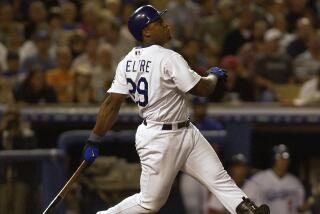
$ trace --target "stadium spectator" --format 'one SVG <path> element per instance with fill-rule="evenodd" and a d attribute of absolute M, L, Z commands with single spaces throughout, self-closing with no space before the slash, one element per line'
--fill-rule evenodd
<path fill-rule="evenodd" d="M 7 54 L 8 51 L 6 46 L 0 42 L 0 71 L 2 70 L 6 70 L 7 68 L 7 64 L 6 60 Z"/>
<path fill-rule="evenodd" d="M 279 42 L 280 46 L 280 52 L 283 53 L 287 53 L 287 49 L 289 44 L 296 38 L 295 34 L 289 33 L 286 31 L 287 24 L 284 13 L 277 12 L 273 17 L 271 23 L 271 28 L 274 28 L 280 30 L 282 37 Z"/>
<path fill-rule="evenodd" d="M 48 27 L 48 25 L 46 21 L 47 17 L 47 11 L 45 6 L 43 2 L 38 0 L 30 3 L 28 10 L 28 21 L 25 26 L 25 28 L 24 37 L 27 39 L 31 39 L 34 33 L 35 33 L 41 29 Z"/>
<path fill-rule="evenodd" d="M 96 33 L 96 28 L 98 21 L 98 17 L 100 9 L 98 5 L 93 1 L 87 1 L 83 6 L 81 10 L 81 22 L 80 29 L 81 29 L 89 35 L 95 35 Z"/>
<path fill-rule="evenodd" d="M 14 19 L 14 10 L 13 6 L 9 3 L 2 3 L 0 6 L 0 41 L 2 41 L 6 46 L 8 43 L 7 39 L 8 40 L 12 33 L 13 32 L 17 33 L 17 31 L 19 32 L 23 30 L 23 26 L 22 23 L 16 22 Z"/>
<path fill-rule="evenodd" d="M 303 17 L 307 17 L 312 20 L 313 23 L 314 19 L 314 13 L 307 3 L 309 1 L 305 0 L 288 0 L 287 3 L 288 9 L 286 14 L 287 26 L 287 31 L 290 33 L 294 32 L 296 28 L 296 23 L 299 19 Z"/>
<path fill-rule="evenodd" d="M 251 47 L 255 50 L 256 54 L 257 54 L 261 53 L 264 49 L 264 36 L 266 33 L 268 29 L 268 23 L 267 21 L 263 19 L 259 19 L 254 22 L 252 32 L 252 41 L 250 42 L 253 47 Z"/>
<path fill-rule="evenodd" d="M 0 103 L 5 104 L 9 104 L 14 103 L 15 99 L 14 100 L 14 96 L 12 92 L 11 84 L 6 79 L 1 76 L 0 77 Z"/>
<path fill-rule="evenodd" d="M 267 10 L 268 8 L 268 12 L 266 15 L 267 20 L 270 22 L 275 22 L 276 17 L 280 15 L 284 18 L 284 23 L 286 23 L 286 20 L 284 15 L 287 13 L 288 6 L 287 8 L 287 2 L 283 0 L 273 0 L 271 1 L 267 1 L 269 5 L 268 4 Z M 286 31 L 287 26 L 283 26 L 286 28 L 282 30 L 284 30 Z"/>
<path fill-rule="evenodd" d="M 111 24 L 110 30 L 108 35 L 105 39 L 105 43 L 106 42 L 112 46 L 113 50 L 113 55 L 112 53 L 114 63 L 116 63 L 120 62 L 127 52 L 131 50 L 135 45 L 135 42 L 131 39 L 127 40 L 128 37 L 126 35 L 122 34 L 121 33 L 121 26 L 119 22 L 114 21 Z"/>
<path fill-rule="evenodd" d="M 66 1 L 68 2 L 63 3 L 61 7 L 62 22 L 62 26 L 65 31 L 71 31 L 75 30 L 79 28 L 79 24 L 76 20 L 77 16 L 77 10 L 76 5 L 72 2 L 70 1 Z"/>
<path fill-rule="evenodd" d="M 262 19 L 260 19 L 255 22 L 253 26 L 252 35 L 253 33 L 253 38 L 251 42 L 248 42 L 243 45 L 240 48 L 237 55 L 239 60 L 239 64 L 238 73 L 242 76 L 248 78 L 252 77 L 257 56 L 265 52 L 265 49 L 264 36 L 268 28 L 268 24 L 266 20 Z"/>
<path fill-rule="evenodd" d="M 68 46 L 62 46 L 57 49 L 57 59 L 58 67 L 55 68 L 50 70 L 46 73 L 46 77 L 48 84 L 54 88 L 56 92 L 58 97 L 58 101 L 61 103 L 69 101 L 68 96 L 68 87 L 73 84 L 74 76 L 74 75 L 71 71 L 71 52 Z"/>
<path fill-rule="evenodd" d="M 62 37 L 64 37 L 64 33 L 63 31 L 62 24 L 61 9 L 58 7 L 53 7 L 49 10 L 48 21 L 49 30 L 48 28 L 52 45 L 58 45 Z"/>
<path fill-rule="evenodd" d="M 106 38 L 110 37 L 109 36 L 110 29 L 111 27 L 111 23 L 115 21 L 115 18 L 111 12 L 111 11 L 104 9 L 102 11 L 101 9 L 98 19 L 99 20 L 97 24 L 97 32 L 96 36 L 100 38 L 98 39 L 102 42 L 105 42 Z"/>
<path fill-rule="evenodd" d="M 21 29 L 20 31 L 16 30 L 16 31 L 11 32 L 9 38 L 8 37 L 6 46 L 9 52 L 14 52 L 19 53 L 19 63 L 20 63 L 26 58 L 22 58 L 23 51 L 22 47 L 24 42 L 23 32 Z"/>
<path fill-rule="evenodd" d="M 106 9 L 112 12 L 113 16 L 119 21 L 121 20 L 121 11 L 122 13 L 121 8 L 122 4 L 121 6 L 121 0 L 106 0 L 104 1 Z"/>
<path fill-rule="evenodd" d="M 37 184 L 33 181 L 37 180 L 37 175 L 29 172 L 36 172 L 35 168 L 37 167 L 34 162 L 28 162 L 23 163 L 11 162 L 1 163 L 0 178 L 0 213 L 25 214 L 35 212 L 37 205 L 37 198 L 36 194 L 32 194 L 37 190 Z M 36 146 L 36 140 L 34 132 L 30 127 L 30 124 L 22 119 L 18 107 L 14 105 L 8 105 L 6 110 L 3 115 L 0 125 L 0 150 L 19 150 L 34 149 Z M 18 202 L 19 206 L 15 206 Z"/>
<path fill-rule="evenodd" d="M 29 122 L 23 120 L 20 114 L 20 110 L 18 105 L 7 105 L 7 109 L 4 113 L 3 118 L 1 121 L 0 126 L 1 139 L 0 150 L 26 149 L 30 149 L 35 148 L 36 144 L 34 133 Z"/>
<path fill-rule="evenodd" d="M 78 64 L 77 66 L 73 68 L 74 75 L 74 79 L 73 84 L 69 87 L 68 91 L 69 101 L 70 103 L 85 104 L 91 104 L 96 102 L 95 91 L 92 85 L 92 70 L 90 70 L 90 67 L 86 64 Z"/>
<path fill-rule="evenodd" d="M 20 84 L 14 92 L 15 99 L 19 102 L 21 103 L 30 104 L 39 104 L 56 103 L 57 101 L 57 96 L 54 89 L 46 83 L 45 73 L 40 66 L 34 66 L 28 73 L 25 80 Z"/>
<path fill-rule="evenodd" d="M 238 26 L 227 34 L 223 42 L 223 44 L 221 52 L 221 56 L 232 55 L 236 55 L 240 47 L 247 42 L 248 42 L 252 40 L 252 34 L 251 30 L 254 20 L 254 14 L 252 9 L 247 9 L 249 10 L 242 10 L 238 16 L 239 18 L 238 22 Z"/>
<path fill-rule="evenodd" d="M 281 32 L 277 29 L 269 29 L 266 33 L 264 38 L 266 45 L 265 51 L 266 52 L 257 57 L 254 70 L 255 80 L 259 94 L 258 99 L 262 101 L 275 101 L 274 89 L 275 85 L 280 84 L 286 84 L 293 81 L 294 76 L 291 59 L 286 55 L 280 53 L 279 48 L 279 42 L 282 36 Z"/>
<path fill-rule="evenodd" d="M 318 69 L 318 73 L 316 77 L 312 78 L 304 83 L 300 89 L 298 97 L 293 100 L 294 101 L 284 101 L 285 103 L 284 102 L 285 105 L 304 106 L 316 105 L 319 106 L 320 104 L 320 69 Z"/>
<path fill-rule="evenodd" d="M 45 72 L 50 69 L 54 68 L 56 65 L 56 63 L 52 56 L 50 56 L 50 52 L 49 51 L 51 43 L 50 42 L 50 36 L 48 31 L 42 30 L 35 33 L 34 37 L 35 53 L 25 58 L 21 65 L 20 70 L 21 73 L 28 73 L 28 72 L 33 65 L 40 65 L 43 71 Z"/>
<path fill-rule="evenodd" d="M 174 30 L 175 35 L 173 36 L 184 39 L 192 37 L 194 33 L 195 28 L 198 21 L 200 10 L 199 5 L 190 0 L 173 0 L 175 1 L 170 1 L 168 5 L 168 12 L 167 16 L 169 20 L 173 23 L 175 31 Z"/>
<path fill-rule="evenodd" d="M 81 30 L 74 30 L 69 37 L 68 42 L 68 44 L 71 50 L 73 60 L 78 57 L 78 56 L 84 52 L 86 44 L 87 37 L 85 33 Z"/>
<path fill-rule="evenodd" d="M 221 61 L 221 67 L 228 70 L 228 81 L 224 84 L 218 84 L 216 90 L 211 97 L 215 101 L 220 101 L 227 102 L 235 104 L 239 104 L 242 101 L 251 102 L 255 101 L 255 87 L 253 82 L 250 76 L 242 75 L 240 72 L 240 67 L 238 58 L 235 56 L 225 56 Z"/>
<path fill-rule="evenodd" d="M 99 46 L 98 51 L 98 60 L 97 67 L 93 70 L 92 79 L 92 84 L 94 87 L 96 92 L 95 92 L 97 97 L 97 101 L 102 101 L 105 97 L 107 89 L 110 87 L 114 77 L 115 73 L 115 66 L 112 57 L 112 47 L 108 44 L 103 44 Z"/>
<path fill-rule="evenodd" d="M 294 58 L 305 51 L 306 51 L 307 47 L 307 44 L 310 38 L 314 32 L 314 29 L 311 22 L 308 18 L 304 17 L 302 17 L 297 21 L 297 25 L 295 35 L 295 39 L 291 42 L 288 45 L 287 50 L 287 54 Z"/>
<path fill-rule="evenodd" d="M 184 44 L 181 51 L 181 55 L 188 61 L 191 68 L 196 71 L 196 72 L 201 74 L 204 70 L 205 71 L 210 67 L 205 57 L 202 53 L 201 49 L 201 45 L 200 41 L 194 38 L 193 38 L 183 41 L 183 45 Z"/>
<path fill-rule="evenodd" d="M 306 51 L 297 56 L 293 63 L 294 63 L 294 71 L 298 82 L 302 83 L 307 80 L 317 75 L 318 70 L 320 67 L 320 34 L 316 33 L 309 38 Z"/>
<path fill-rule="evenodd" d="M 199 0 L 200 10 L 200 17 L 203 18 L 210 16 L 213 16 L 215 12 L 215 5 L 216 3 L 214 1 L 210 0 Z"/>
<path fill-rule="evenodd" d="M 16 87 L 19 83 L 21 83 L 25 76 L 25 75 L 20 73 L 19 70 L 19 57 L 18 53 L 13 52 L 9 52 L 7 55 L 7 69 L 2 71 L 1 75 L 7 82 L 8 80 L 8 84 L 10 84 L 12 89 Z"/>
<path fill-rule="evenodd" d="M 194 97 L 192 100 L 192 109 L 193 111 L 192 120 L 196 127 L 201 130 L 222 130 L 223 128 L 222 124 L 216 120 L 215 120 L 210 117 L 208 117 L 208 113 L 209 103 L 208 99 L 203 97 Z"/>
<path fill-rule="evenodd" d="M 122 15 L 121 19 L 122 21 L 122 25 L 120 29 L 120 36 L 125 39 L 122 40 L 127 41 L 128 46 L 130 47 L 134 47 L 136 43 L 135 39 L 134 38 L 130 32 L 129 33 L 128 27 L 124 24 L 127 23 L 128 23 L 129 16 L 132 14 L 135 8 L 133 4 L 132 3 L 128 3 L 124 5 L 123 4 L 122 11 Z"/>
<path fill-rule="evenodd" d="M 94 36 L 89 36 L 86 40 L 85 51 L 80 55 L 76 58 L 74 60 L 72 66 L 74 68 L 78 66 L 79 65 L 86 65 L 91 71 L 94 70 L 97 65 L 98 61 L 97 53 L 97 49 L 99 45 L 98 37 Z"/>
<path fill-rule="evenodd" d="M 234 4 L 232 0 L 222 0 L 217 3 L 217 13 L 213 15 L 206 17 L 202 18 L 199 22 L 199 28 L 198 35 L 199 33 L 199 38 L 203 38 L 205 42 L 206 43 L 210 45 L 217 45 L 220 52 L 223 44 L 223 42 L 226 36 L 232 28 L 232 21 L 235 15 L 234 6 Z"/>

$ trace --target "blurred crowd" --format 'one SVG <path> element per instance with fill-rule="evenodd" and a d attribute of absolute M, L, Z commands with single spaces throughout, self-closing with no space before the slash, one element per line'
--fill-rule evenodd
<path fill-rule="evenodd" d="M 75 103 L 88 104 L 101 102 L 112 81 L 117 64 L 127 52 L 137 45 L 127 28 L 128 17 L 139 6 L 150 3 L 160 10 L 168 8 L 168 12 L 165 17 L 169 23 L 174 37 L 167 47 L 178 51 L 188 62 L 192 69 L 202 74 L 212 66 L 221 66 L 229 71 L 229 81 L 224 85 L 220 85 L 210 98 L 210 101 L 221 102 L 235 101 L 264 102 L 280 101 L 286 105 L 305 105 L 319 103 L 320 37 L 319 31 L 320 23 L 320 1 L 314 0 L 166 0 L 159 1 L 151 0 L 55 0 L 30 1 L 26 0 L 0 0 L 0 103 L 20 102 L 29 104 L 48 103 Z"/>

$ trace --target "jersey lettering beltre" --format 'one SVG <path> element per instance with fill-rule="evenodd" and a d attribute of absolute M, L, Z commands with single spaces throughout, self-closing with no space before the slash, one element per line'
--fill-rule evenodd
<path fill-rule="evenodd" d="M 116 72 L 115 78 L 111 87 L 108 91 L 110 93 L 128 94 L 139 107 L 139 113 L 141 117 L 151 121 L 164 123 L 169 122 L 176 122 L 188 120 L 189 113 L 185 94 L 197 84 L 201 77 L 189 67 L 187 63 L 182 56 L 175 52 L 157 45 L 149 45 L 151 46 L 136 47 L 131 50 L 118 65 Z"/>

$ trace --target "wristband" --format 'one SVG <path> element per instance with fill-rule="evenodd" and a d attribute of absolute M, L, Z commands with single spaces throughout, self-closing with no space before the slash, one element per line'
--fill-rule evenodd
<path fill-rule="evenodd" d="M 88 140 L 92 142 L 101 142 L 102 141 L 102 137 L 98 135 L 93 132 L 91 132 L 89 137 Z"/>

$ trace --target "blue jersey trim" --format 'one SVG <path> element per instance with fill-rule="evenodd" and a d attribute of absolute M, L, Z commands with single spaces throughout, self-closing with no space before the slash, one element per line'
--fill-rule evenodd
<path fill-rule="evenodd" d="M 155 44 L 143 44 L 135 47 L 138 48 L 146 48 L 151 46 Z"/>

